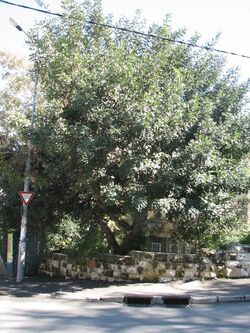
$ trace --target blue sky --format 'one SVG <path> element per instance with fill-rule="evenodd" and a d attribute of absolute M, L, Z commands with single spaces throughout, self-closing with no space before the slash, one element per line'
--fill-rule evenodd
<path fill-rule="evenodd" d="M 250 45 L 249 41 L 250 25 L 250 0 L 203 0 L 135 0 L 103 0 L 103 8 L 105 13 L 112 13 L 116 19 L 122 15 L 132 17 L 136 9 L 142 9 L 142 15 L 149 23 L 161 21 L 168 12 L 172 15 L 172 28 L 186 27 L 188 32 L 187 37 L 198 31 L 202 36 L 201 42 L 209 40 L 215 36 L 217 32 L 221 32 L 221 37 L 217 47 L 218 48 L 242 54 L 250 55 Z M 46 15 L 0 3 L 0 50 L 7 50 L 18 55 L 27 57 L 28 53 L 28 48 L 25 42 L 25 36 L 13 28 L 9 23 L 9 17 L 13 17 L 25 30 L 29 30 L 36 20 L 43 19 Z M 241 69 L 241 79 L 245 80 L 250 77 L 250 59 L 244 59 L 240 57 L 228 56 L 227 58 L 229 67 L 239 66 Z M 59 0 L 47 1 L 50 10 L 60 12 Z M 38 7 L 34 0 L 10 0 L 10 1 L 21 4 Z"/>

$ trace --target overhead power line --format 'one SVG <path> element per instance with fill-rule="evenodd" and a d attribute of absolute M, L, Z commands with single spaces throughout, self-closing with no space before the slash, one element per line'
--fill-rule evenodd
<path fill-rule="evenodd" d="M 118 30 L 139 35 L 146 37 L 153 38 L 155 38 L 173 43 L 180 44 L 209 51 L 216 52 L 239 57 L 250 59 L 250 56 L 233 52 L 228 51 L 214 48 L 208 46 L 204 46 L 182 41 L 181 40 L 177 40 L 166 37 L 155 35 L 156 34 L 145 33 L 130 29 L 102 23 L 100 23 L 93 21 L 86 21 L 87 24 L 89 24 L 106 27 L 111 29 Z M 63 17 L 63 14 L 53 12 L 28 6 L 14 3 L 9 1 L 1 0 L 0 1 L 0 3 L 2 3 L 22 8 L 39 12 L 50 15 L 58 16 L 59 17 Z"/>
<path fill-rule="evenodd" d="M 182 41 L 181 40 L 177 40 L 166 37 L 159 36 L 154 34 L 146 33 L 141 32 L 125 28 L 106 24 L 98 23 L 93 21 L 89 21 L 86 23 L 107 27 L 113 29 L 119 30 L 143 36 L 146 37 L 156 38 L 174 43 L 182 44 L 187 46 L 194 47 L 202 49 L 209 51 L 219 52 L 222 53 L 235 56 L 238 56 L 250 59 L 250 56 L 245 55 L 219 49 L 208 47 L 210 46 L 204 46 Z"/>
<path fill-rule="evenodd" d="M 45 10 L 37 8 L 24 5 L 18 4 L 11 2 L 3 0 L 0 0 L 0 2 L 5 3 L 5 4 L 14 6 L 22 8 L 31 10 L 39 12 L 46 14 L 53 15 L 61 17 L 63 17 L 63 15 L 59 13 L 55 13 Z"/>

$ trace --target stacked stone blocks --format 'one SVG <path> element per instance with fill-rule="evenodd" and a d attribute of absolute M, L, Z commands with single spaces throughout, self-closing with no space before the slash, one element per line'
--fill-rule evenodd
<path fill-rule="evenodd" d="M 131 251 L 129 255 L 123 256 L 108 254 L 101 254 L 93 258 L 85 259 L 80 262 L 75 263 L 70 261 L 67 255 L 55 253 L 40 266 L 40 273 L 56 277 L 85 279 L 111 281 L 160 282 L 167 282 L 172 280 L 183 279 L 190 280 L 204 278 L 202 279 L 220 278 L 224 277 L 229 278 L 233 278 L 250 277 L 250 259 L 242 258 L 236 253 L 202 250 L 196 254 L 182 255 L 176 254 L 156 253 L 135 251 Z"/>

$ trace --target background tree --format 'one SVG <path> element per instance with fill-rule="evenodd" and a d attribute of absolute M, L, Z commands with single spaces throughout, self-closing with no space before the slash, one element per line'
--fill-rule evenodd
<path fill-rule="evenodd" d="M 41 201 L 54 204 L 53 217 L 67 214 L 81 221 L 82 229 L 93 226 L 104 233 L 110 248 L 116 253 L 126 253 L 131 249 L 139 249 L 143 246 L 145 229 L 150 216 L 162 216 L 172 225 L 176 238 L 204 245 L 232 228 L 241 212 L 240 207 L 235 207 L 235 197 L 246 192 L 249 185 L 244 158 L 249 151 L 249 115 L 245 108 L 245 97 L 248 90 L 248 83 L 239 83 L 238 71 L 232 70 L 224 73 L 224 59 L 214 53 L 161 39 L 153 38 L 106 27 L 103 22 L 135 30 L 146 29 L 137 15 L 133 20 L 123 19 L 114 24 L 110 17 L 104 18 L 100 1 L 79 2 L 68 0 L 62 2 L 63 18 L 45 20 L 32 34 L 39 52 L 41 85 L 47 102 L 42 113 L 38 116 L 36 130 L 32 137 L 34 149 L 33 184 L 40 192 Z M 181 40 L 185 38 L 185 30 L 171 31 L 167 18 L 162 24 L 149 27 L 148 32 L 162 37 Z M 195 36 L 190 41 L 195 44 L 199 38 Z"/>
<path fill-rule="evenodd" d="M 22 60 L 8 53 L 0 52 L 0 73 L 1 77 L 0 98 L 0 141 L 0 168 L 1 172 L 0 179 L 0 185 L 1 191 L 0 200 L 1 208 L 0 212 L 1 216 L 0 220 L 0 224 L 3 229 L 10 228 L 10 227 L 15 229 L 19 226 L 17 222 L 20 218 L 20 206 L 18 203 L 18 197 L 17 193 L 21 188 L 25 150 L 25 144 L 23 148 L 24 138 L 24 133 L 29 125 L 27 114 L 30 108 L 30 79 L 28 75 L 28 69 Z"/>
<path fill-rule="evenodd" d="M 30 137 L 34 135 L 30 129 L 33 94 L 33 72 L 29 65 L 17 57 L 8 53 L 0 52 L 0 71 L 2 80 L 0 91 L 0 104 L 1 126 L 0 139 L 1 137 L 0 156 L 0 172 L 1 170 L 0 183 L 1 192 L 0 199 L 0 228 L 3 230 L 11 229 L 16 231 L 20 231 L 21 211 L 21 202 L 17 192 L 23 190 L 24 172 L 27 156 L 27 143 Z M 55 205 L 54 202 L 53 192 L 50 193 L 51 200 L 47 200 L 46 195 L 40 196 L 38 191 L 36 196 L 33 200 L 31 209 L 29 211 L 29 228 L 34 229 L 40 232 L 41 239 L 45 237 L 45 234 L 49 226 L 55 221 L 54 209 Z M 34 185 L 37 176 L 35 170 L 34 150 L 32 153 L 32 168 L 34 168 L 32 175 L 30 179 L 31 190 L 35 191 L 39 190 L 43 193 L 43 185 L 41 182 L 39 189 Z M 44 100 L 42 94 L 39 94 L 36 101 L 39 114 L 42 116 Z"/>
<path fill-rule="evenodd" d="M 67 210 L 64 206 L 65 200 L 60 199 L 64 192 L 64 188 L 67 184 L 64 178 L 63 168 L 60 162 L 65 156 L 56 153 L 58 141 L 58 135 L 60 127 L 54 114 L 49 118 L 47 113 L 46 102 L 39 86 L 36 103 L 38 111 L 37 123 L 42 123 L 46 120 L 52 127 L 54 122 L 59 129 L 55 131 L 56 143 L 49 129 L 49 134 L 44 132 L 43 142 L 39 141 L 39 147 L 34 145 L 32 151 L 32 162 L 30 182 L 30 190 L 37 192 L 29 207 L 28 230 L 39 233 L 40 251 L 45 247 L 49 250 L 60 249 L 66 250 L 73 255 L 80 247 L 87 255 L 90 251 L 95 251 L 96 247 L 103 248 L 103 237 L 94 230 L 95 224 L 80 230 L 78 218 L 67 216 Z M 0 189 L 0 227 L 1 231 L 13 230 L 19 232 L 21 217 L 21 202 L 17 193 L 23 189 L 24 171 L 27 158 L 27 142 L 32 136 L 32 141 L 36 143 L 36 134 L 30 130 L 33 94 L 33 69 L 17 57 L 8 53 L 0 52 L 0 72 L 2 81 L 0 91 L 0 109 L 1 121 L 0 136 L 1 140 L 0 153 Z M 46 153 L 46 166 L 49 171 L 49 176 L 40 167 L 40 162 L 43 158 L 43 148 Z M 60 173 L 56 168 L 60 164 Z M 66 234 L 68 237 L 60 241 Z"/>

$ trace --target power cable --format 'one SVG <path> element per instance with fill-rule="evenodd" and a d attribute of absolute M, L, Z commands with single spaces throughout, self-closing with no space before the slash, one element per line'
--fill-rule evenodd
<path fill-rule="evenodd" d="M 162 40 L 170 42 L 184 45 L 201 49 L 208 51 L 216 52 L 234 56 L 242 57 L 243 58 L 250 59 L 250 56 L 233 52 L 223 50 L 214 48 L 208 46 L 204 46 L 191 43 L 160 36 L 153 34 L 140 32 L 138 31 L 125 28 L 97 22 L 93 21 L 86 21 L 87 24 L 89 24 L 106 27 L 111 29 L 118 30 L 139 35 L 146 37 L 152 38 L 156 38 Z M 53 12 L 28 6 L 23 5 L 10 2 L 11 1 L 0 0 L 0 3 L 4 3 L 5 4 L 23 8 L 43 13 L 60 17 L 63 17 L 63 14 Z"/>
<path fill-rule="evenodd" d="M 2 0 L 0 0 L 0 2 L 5 3 L 5 4 L 14 6 L 22 8 L 31 10 L 39 12 L 46 14 L 53 15 L 61 17 L 63 17 L 63 15 L 59 13 L 56 13 L 41 9 L 40 9 L 33 7 L 28 6 L 14 3 L 8 1 Z"/>
<path fill-rule="evenodd" d="M 182 41 L 160 36 L 158 36 L 154 34 L 145 33 L 129 29 L 115 26 L 110 25 L 106 24 L 99 23 L 92 21 L 87 21 L 88 24 L 93 24 L 106 27 L 113 29 L 119 30 L 135 34 L 141 35 L 145 37 L 157 38 L 163 40 L 168 41 L 174 43 L 182 44 L 187 46 L 194 47 L 206 50 L 207 51 L 211 51 L 218 52 L 235 56 L 238 56 L 250 59 L 250 56 L 245 55 L 223 50 L 212 48 L 207 46 L 203 46 L 187 42 Z"/>

